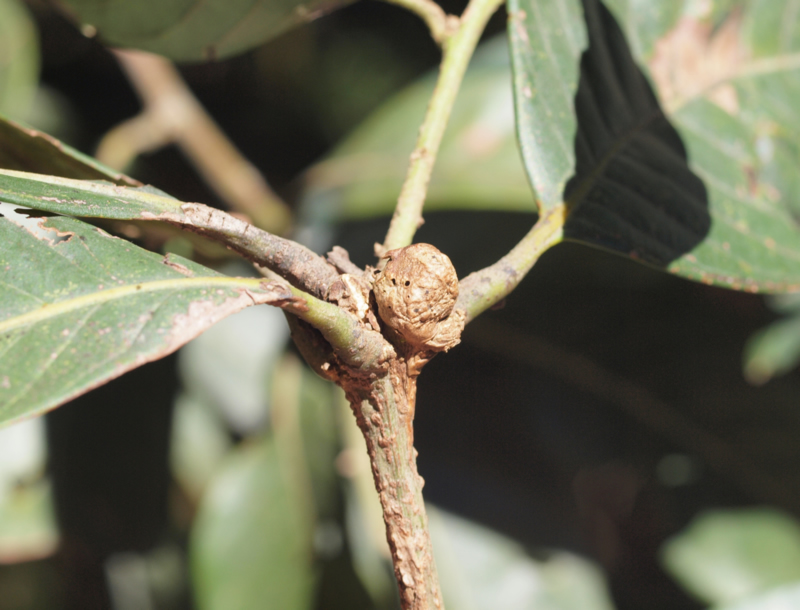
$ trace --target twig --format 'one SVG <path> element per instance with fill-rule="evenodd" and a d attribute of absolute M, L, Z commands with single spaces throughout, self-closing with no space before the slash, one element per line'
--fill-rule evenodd
<path fill-rule="evenodd" d="M 488 20 L 501 4 L 503 0 L 471 0 L 460 20 L 460 24 L 456 32 L 446 39 L 444 46 L 444 54 L 437 83 L 421 128 L 416 147 L 411 155 L 409 167 L 383 247 L 385 251 L 410 245 L 416 231 L 422 222 L 422 210 L 438 150 L 467 66 Z"/>
<path fill-rule="evenodd" d="M 217 241 L 251 261 L 274 271 L 289 282 L 295 287 L 309 292 L 320 299 L 326 299 L 328 288 L 339 277 L 336 269 L 321 257 L 302 245 L 290 240 L 273 235 L 220 210 L 196 203 L 185 203 L 180 206 L 180 213 L 168 212 L 141 218 L 149 220 L 162 220 Z"/>
<path fill-rule="evenodd" d="M 444 11 L 437 3 L 432 0 L 383 0 L 389 3 L 397 5 L 407 10 L 416 14 L 425 22 L 429 29 L 433 39 L 438 45 L 442 46 L 446 41 L 458 28 L 459 20 L 456 16 L 447 15 Z"/>
<path fill-rule="evenodd" d="M 157 148 L 174 141 L 192 161 L 206 181 L 234 210 L 246 214 L 258 226 L 275 233 L 283 233 L 288 228 L 291 216 L 288 207 L 270 188 L 260 173 L 233 145 L 195 98 L 171 63 L 159 56 L 138 51 L 113 51 L 143 102 L 144 109 L 141 114 L 111 130 L 102 140 L 97 151 L 98 160 L 115 167 L 124 166 L 139 153 Z"/>
<path fill-rule="evenodd" d="M 467 312 L 467 322 L 472 320 L 485 310 L 495 305 L 512 292 L 536 262 L 543 252 L 560 241 L 563 236 L 563 227 L 567 214 L 567 205 L 560 204 L 542 216 L 525 237 L 506 255 L 495 264 L 473 273 L 459 281 L 459 296 L 456 307 Z"/>
<path fill-rule="evenodd" d="M 284 308 L 320 331 L 341 361 L 352 371 L 365 374 L 385 373 L 387 369 L 386 363 L 396 355 L 392 347 L 379 332 L 365 329 L 355 317 L 336 305 L 320 300 L 294 287 L 289 286 L 295 300 L 293 305 Z"/>

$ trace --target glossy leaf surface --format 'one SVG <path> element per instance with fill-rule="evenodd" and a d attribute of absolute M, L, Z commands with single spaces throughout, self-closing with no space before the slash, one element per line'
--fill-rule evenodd
<path fill-rule="evenodd" d="M 509 34 L 513 71 L 513 83 L 518 135 L 524 163 L 541 209 L 550 209 L 562 201 L 564 189 L 575 168 L 574 140 L 577 128 L 573 100 L 578 86 L 580 57 L 587 45 L 587 38 L 579 0 L 571 0 L 555 3 L 532 0 L 509 1 Z"/>
<path fill-rule="evenodd" d="M 161 257 L 77 220 L 63 217 L 48 218 L 33 224 L 8 211 L 7 205 L 0 220 L 0 355 L 0 424 L 39 414 L 133 368 L 170 353 L 225 316 L 269 298 L 257 280 L 227 277 L 177 256 Z"/>
<path fill-rule="evenodd" d="M 113 46 L 136 48 L 160 54 L 175 60 L 184 61 L 212 60 L 240 53 L 259 45 L 296 25 L 310 21 L 344 3 L 331 0 L 139 0 L 132 2 L 125 0 L 65 0 L 64 4 L 73 12 L 81 23 L 95 27 L 104 41 Z"/>

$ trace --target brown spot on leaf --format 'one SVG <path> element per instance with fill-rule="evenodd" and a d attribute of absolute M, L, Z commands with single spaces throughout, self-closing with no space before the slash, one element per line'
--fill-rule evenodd
<path fill-rule="evenodd" d="M 194 273 L 190 270 L 184 265 L 174 261 L 172 258 L 171 254 L 168 254 L 163 257 L 162 263 L 167 266 L 168 266 L 182 274 L 188 277 L 194 276 Z"/>
<path fill-rule="evenodd" d="M 733 11 L 718 28 L 713 28 L 711 23 L 700 19 L 689 17 L 682 18 L 675 27 L 656 43 L 655 52 L 649 64 L 660 98 L 668 112 L 696 97 L 704 96 L 730 114 L 736 115 L 739 110 L 738 98 L 735 90 L 728 81 L 737 75 L 749 54 L 741 40 L 741 11 Z"/>

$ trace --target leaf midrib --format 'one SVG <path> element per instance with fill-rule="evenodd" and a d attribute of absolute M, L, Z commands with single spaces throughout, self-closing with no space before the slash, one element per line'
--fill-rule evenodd
<path fill-rule="evenodd" d="M 53 304 L 45 304 L 37 309 L 8 319 L 0 322 L 0 333 L 11 332 L 82 308 L 100 305 L 135 294 L 140 294 L 171 290 L 181 290 L 197 286 L 213 288 L 215 287 L 230 288 L 258 289 L 263 280 L 258 278 L 218 277 L 218 278 L 202 277 L 200 278 L 178 278 L 137 283 L 113 288 L 57 302 Z"/>

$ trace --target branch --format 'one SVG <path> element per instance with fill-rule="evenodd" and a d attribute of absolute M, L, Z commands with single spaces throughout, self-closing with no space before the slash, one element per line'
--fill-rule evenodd
<path fill-rule="evenodd" d="M 283 309 L 319 330 L 338 358 L 350 369 L 366 375 L 377 373 L 385 373 L 388 368 L 387 362 L 396 355 L 392 347 L 379 332 L 366 329 L 354 316 L 338 306 L 321 300 L 292 286 L 284 285 L 292 295 L 280 305 Z"/>
<path fill-rule="evenodd" d="M 447 15 L 443 9 L 433 0 L 384 0 L 387 2 L 401 7 L 416 14 L 425 22 L 429 29 L 432 37 L 439 46 L 443 46 L 449 37 L 458 29 L 459 21 L 457 17 L 451 15 Z"/>
<path fill-rule="evenodd" d="M 217 241 L 251 261 L 276 273 L 295 287 L 307 291 L 319 299 L 326 299 L 329 286 L 338 279 L 339 275 L 335 268 L 324 259 L 299 243 L 272 234 L 222 211 L 197 203 L 185 203 L 180 206 L 181 213 L 165 212 L 158 215 L 142 216 L 142 219 L 165 221 Z"/>
<path fill-rule="evenodd" d="M 567 216 L 567 206 L 561 203 L 542 216 L 524 238 L 506 255 L 495 264 L 467 276 L 459 282 L 459 297 L 455 308 L 466 310 L 468 323 L 486 310 L 498 303 L 514 290 L 521 280 L 525 277 L 544 251 L 559 242 L 563 236 L 563 226 Z"/>
<path fill-rule="evenodd" d="M 162 221 L 210 238 L 217 241 L 255 263 L 273 270 L 294 285 L 323 299 L 327 297 L 328 288 L 339 276 L 335 267 L 307 248 L 293 241 L 275 236 L 225 212 L 197 203 L 183 203 L 151 188 L 124 187 L 102 182 L 79 180 L 0 169 L 0 197 L 4 201 L 40 210 L 84 218 L 100 218 L 117 220 Z"/>
<path fill-rule="evenodd" d="M 409 167 L 383 247 L 385 251 L 410 245 L 416 231 L 422 222 L 422 210 L 438 150 L 467 66 L 488 20 L 501 4 L 503 0 L 471 0 L 461 17 L 458 30 L 444 41 L 444 54 L 437 83 L 426 114 L 415 149 L 411 155 Z M 415 0 L 402 0 L 412 4 Z"/>
<path fill-rule="evenodd" d="M 113 51 L 145 106 L 141 114 L 121 124 L 106 134 L 96 151 L 98 159 L 113 167 L 123 167 L 141 152 L 156 149 L 174 141 L 192 162 L 209 185 L 236 211 L 246 214 L 258 226 L 275 233 L 283 233 L 288 227 L 291 216 L 288 207 L 270 188 L 259 171 L 237 150 L 196 99 L 172 64 L 160 56 L 138 51 Z"/>

